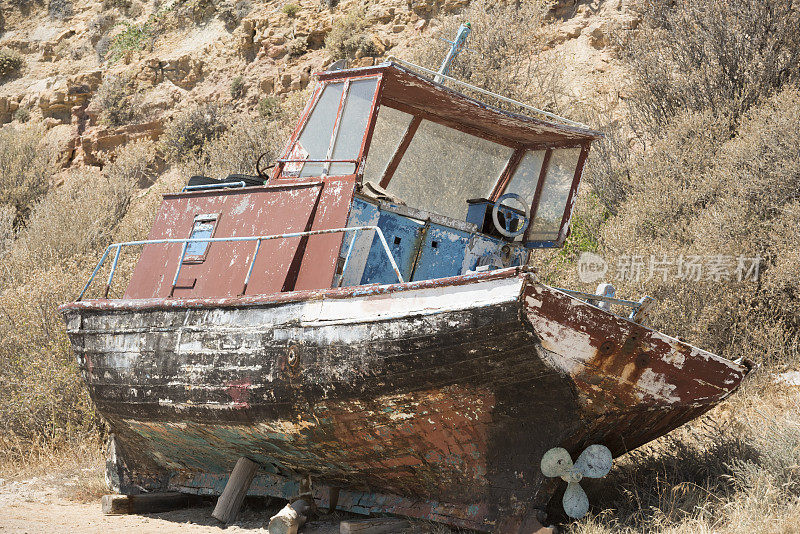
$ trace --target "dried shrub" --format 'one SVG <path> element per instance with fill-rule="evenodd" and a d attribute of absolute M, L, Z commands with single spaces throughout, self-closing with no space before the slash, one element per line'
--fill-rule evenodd
<path fill-rule="evenodd" d="M 133 4 L 132 0 L 103 0 L 101 5 L 103 10 L 118 9 L 125 11 L 131 8 L 132 4 Z"/>
<path fill-rule="evenodd" d="M 22 107 L 20 107 L 14 112 L 13 117 L 14 119 L 22 124 L 27 123 L 30 119 L 31 115 L 29 109 Z"/>
<path fill-rule="evenodd" d="M 116 21 L 116 16 L 112 13 L 101 13 L 87 23 L 88 36 L 91 44 L 96 46 L 98 43 L 114 25 Z M 108 45 L 106 45 L 106 48 L 103 54 L 104 55 Z"/>
<path fill-rule="evenodd" d="M 43 133 L 39 128 L 27 127 L 22 128 L 7 127 L 0 129 L 0 204 L 13 206 L 15 213 L 15 227 L 19 227 L 36 201 L 47 191 L 49 177 L 52 171 L 52 150 L 40 143 Z"/>
<path fill-rule="evenodd" d="M 0 381 L 3 385 L 3 393 L 0 397 L 0 434 L 4 460 L 25 460 L 26 451 L 56 447 L 81 440 L 89 433 L 95 432 L 98 423 L 84 386 L 78 375 L 57 306 L 74 298 L 90 272 L 99 251 L 109 243 L 115 228 L 126 211 L 135 187 L 134 175 L 112 164 L 106 175 L 71 173 L 63 186 L 51 189 L 33 208 L 27 223 L 0 258 L 0 267 L 4 275 L 0 283 L 0 334 L 4 341 L 0 349 Z"/>
<path fill-rule="evenodd" d="M 256 174 L 255 164 L 258 157 L 265 153 L 267 154 L 262 160 L 262 165 L 266 166 L 277 157 L 284 141 L 283 132 L 277 124 L 263 120 L 242 116 L 231 121 L 231 126 L 222 134 L 208 142 L 203 151 L 203 157 L 191 161 L 185 172 L 192 174 L 201 174 L 219 178 L 223 178 L 232 173 Z"/>
<path fill-rule="evenodd" d="M 48 13 L 50 18 L 61 21 L 71 18 L 74 12 L 73 5 L 71 0 L 48 0 Z"/>
<path fill-rule="evenodd" d="M 289 42 L 287 47 L 290 57 L 298 57 L 304 54 L 308 51 L 308 42 L 307 38 L 297 37 Z"/>
<path fill-rule="evenodd" d="M 642 5 L 643 22 L 627 44 L 625 57 L 641 90 L 634 101 L 634 110 L 650 123 L 663 124 L 681 110 L 710 111 L 718 115 L 730 113 L 733 121 L 764 96 L 800 78 L 797 66 L 800 61 L 800 11 L 795 3 L 776 0 L 733 0 L 724 2 L 717 0 L 650 0 Z"/>
<path fill-rule="evenodd" d="M 377 49 L 368 33 L 368 27 L 363 11 L 353 11 L 347 15 L 334 20 L 331 30 L 325 38 L 325 47 L 331 54 L 334 60 L 343 59 L 351 59 L 378 55 Z"/>
<path fill-rule="evenodd" d="M 107 56 L 113 40 L 111 36 L 106 34 L 99 39 L 95 45 L 95 51 L 100 62 L 104 61 Z"/>
<path fill-rule="evenodd" d="M 132 80 L 129 76 L 112 74 L 106 76 L 97 91 L 92 103 L 97 107 L 101 120 L 106 124 L 113 127 L 123 126 L 141 118 L 140 97 L 133 86 Z"/>
<path fill-rule="evenodd" d="M 236 28 L 244 17 L 248 15 L 252 9 L 252 3 L 248 0 L 240 0 L 232 5 L 228 2 L 224 2 L 218 6 L 218 17 L 225 23 L 227 31 L 231 31 Z"/>
<path fill-rule="evenodd" d="M 16 208 L 10 204 L 0 204 L 0 257 L 13 238 L 15 233 L 14 226 L 14 221 L 16 217 Z"/>
<path fill-rule="evenodd" d="M 218 104 L 208 103 L 195 106 L 175 116 L 166 129 L 160 140 L 165 154 L 170 161 L 184 161 L 190 158 L 199 158 L 205 143 L 219 136 L 226 128 L 223 118 L 222 109 Z"/>
<path fill-rule="evenodd" d="M 480 0 L 471 3 L 460 15 L 445 18 L 434 38 L 429 39 L 415 51 L 415 62 L 437 72 L 450 46 L 435 37 L 451 40 L 455 38 L 460 25 L 468 21 L 473 27 L 466 44 L 470 51 L 463 51 L 450 65 L 449 76 L 524 102 L 529 102 L 536 107 L 553 112 L 558 112 L 568 104 L 561 76 L 563 65 L 559 57 L 552 51 L 545 53 L 549 47 L 549 35 L 545 22 L 550 4 L 543 0 L 528 2 L 509 3 Z M 476 93 L 477 98 L 489 101 L 492 105 L 521 111 L 516 107 Z M 460 86 L 453 86 L 457 91 L 471 93 Z"/>
<path fill-rule="evenodd" d="M 0 49 L 0 82 L 4 81 L 7 79 L 18 76 L 20 73 L 24 64 L 24 60 L 20 54 L 15 51 L 7 49 Z"/>

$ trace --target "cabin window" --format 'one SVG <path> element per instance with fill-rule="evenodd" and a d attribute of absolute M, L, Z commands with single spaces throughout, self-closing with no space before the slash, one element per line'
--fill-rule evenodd
<path fill-rule="evenodd" d="M 463 220 L 467 212 L 467 200 L 474 198 L 488 198 L 512 154 L 514 149 L 427 120 L 423 120 L 386 188 L 387 192 L 416 208 Z"/>
<path fill-rule="evenodd" d="M 346 82 L 329 83 L 325 85 L 298 139 L 286 159 L 293 160 L 356 160 L 359 156 L 365 135 L 379 78 L 368 78 Z M 353 163 L 297 162 L 284 165 L 283 175 L 288 176 L 310 176 L 355 174 L 357 165 Z M 341 117 L 337 120 L 341 106 Z"/>
<path fill-rule="evenodd" d="M 412 115 L 384 105 L 380 107 L 375 126 L 364 170 L 364 180 L 379 184 L 387 167 L 391 161 L 401 142 L 414 116 Z"/>
<path fill-rule="evenodd" d="M 295 146 L 287 159 L 294 160 L 317 159 L 326 159 L 343 91 L 344 83 L 326 84 Z M 318 176 L 322 174 L 323 163 L 308 163 L 304 165 L 296 163 L 287 163 L 284 171 L 285 175 Z"/>
<path fill-rule="evenodd" d="M 526 151 L 504 193 L 514 193 L 520 195 L 526 202 L 528 209 L 532 205 L 537 185 L 540 177 L 541 169 L 546 151 L 542 150 L 536 151 Z"/>
<path fill-rule="evenodd" d="M 218 214 L 203 214 L 195 217 L 194 222 L 190 236 L 190 239 L 201 239 L 213 237 L 218 218 Z M 194 263 L 204 261 L 211 242 L 191 242 L 187 244 L 184 258 L 184 262 Z"/>
<path fill-rule="evenodd" d="M 377 78 L 369 79 L 355 80 L 350 83 L 337 132 L 331 159 L 337 160 L 358 159 L 370 116 L 377 83 Z M 349 163 L 332 163 L 328 172 L 331 176 L 355 174 L 356 170 L 356 165 Z"/>
<path fill-rule="evenodd" d="M 528 240 L 535 241 L 554 241 L 558 239 L 562 222 L 581 151 L 581 147 L 568 149 L 554 149 L 551 155 L 541 195 L 529 233 Z"/>

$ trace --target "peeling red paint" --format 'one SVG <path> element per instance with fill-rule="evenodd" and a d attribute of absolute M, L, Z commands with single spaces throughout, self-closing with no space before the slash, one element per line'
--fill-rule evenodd
<path fill-rule="evenodd" d="M 227 392 L 230 396 L 235 408 L 249 408 L 250 406 L 248 402 L 249 399 L 250 389 L 252 382 L 250 378 L 243 378 L 243 379 L 232 381 L 228 383 Z"/>

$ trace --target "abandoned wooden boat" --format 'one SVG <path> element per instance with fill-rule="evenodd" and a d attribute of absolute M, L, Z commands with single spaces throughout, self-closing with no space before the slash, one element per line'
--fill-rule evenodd
<path fill-rule="evenodd" d="M 615 457 L 664 434 L 710 409 L 737 388 L 749 369 L 641 325 L 644 306 L 611 298 L 568 293 L 541 283 L 526 265 L 530 250 L 564 244 L 583 167 L 596 132 L 562 121 L 527 117 L 491 107 L 426 78 L 395 62 L 372 67 L 324 73 L 270 177 L 194 178 L 182 192 L 165 196 L 147 241 L 110 245 L 94 273 L 111 264 L 104 296 L 62 305 L 69 336 L 90 394 L 114 435 L 108 467 L 109 480 L 124 494 L 165 489 L 218 496 L 238 458 L 246 457 L 261 465 L 249 494 L 293 497 L 308 478 L 317 506 L 368 514 L 387 513 L 423 518 L 483 531 L 513 532 L 537 518 L 561 483 L 541 473 L 542 457 L 559 446 L 575 456 L 590 445 L 605 445 Z M 123 298 L 107 299 L 121 250 L 142 245 L 141 254 Z M 633 315 L 611 313 L 611 304 L 633 304 Z"/>

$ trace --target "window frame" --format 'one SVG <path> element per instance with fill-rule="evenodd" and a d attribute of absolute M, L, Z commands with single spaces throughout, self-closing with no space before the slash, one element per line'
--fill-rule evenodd
<path fill-rule="evenodd" d="M 528 150 L 537 151 L 546 150 L 530 211 L 530 218 L 532 222 L 538 209 L 553 149 L 582 148 L 578 160 L 559 229 L 558 238 L 554 240 L 536 241 L 529 240 L 530 223 L 523 236 L 522 242 L 526 248 L 550 248 L 561 247 L 569 234 L 569 225 L 583 170 L 590 146 L 590 142 L 579 143 L 574 141 L 554 143 L 521 144 L 512 142 L 473 128 L 447 120 L 425 111 L 388 99 L 383 99 L 380 104 L 412 115 L 413 119 L 409 124 L 394 154 L 387 165 L 379 184 L 381 188 L 386 188 L 410 145 L 422 121 L 427 120 L 515 149 L 494 185 L 489 200 L 495 202 L 505 191 Z M 370 139 L 380 105 L 373 117 L 373 123 L 369 133 Z M 368 151 L 364 151 L 364 161 L 368 156 Z"/>
<path fill-rule="evenodd" d="M 329 85 L 344 84 L 325 158 L 321 160 L 324 164 L 321 176 L 327 176 L 332 163 L 331 156 L 334 150 L 345 104 L 352 82 L 371 79 L 378 80 L 372 97 L 370 110 L 364 134 L 362 138 L 358 154 L 356 154 L 353 173 L 344 175 L 338 174 L 334 176 L 361 175 L 371 140 L 384 82 L 382 73 L 372 73 L 348 78 L 326 80 L 318 83 L 292 134 L 279 159 L 271 178 L 272 179 L 290 180 L 316 178 L 315 176 L 297 176 L 284 174 L 284 168 L 291 153 L 294 149 L 320 99 L 325 88 Z"/>
<path fill-rule="evenodd" d="M 204 213 L 202 214 L 198 214 L 194 217 L 188 238 L 191 240 L 197 224 L 203 222 L 207 222 L 214 221 L 210 238 L 214 238 L 217 230 L 221 213 Z M 207 257 L 212 243 L 208 241 L 202 255 L 193 255 L 185 254 L 183 260 L 182 264 L 199 264 L 204 262 Z M 187 243 L 187 250 L 189 245 Z"/>

